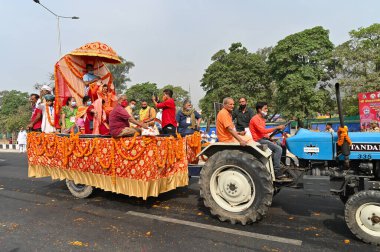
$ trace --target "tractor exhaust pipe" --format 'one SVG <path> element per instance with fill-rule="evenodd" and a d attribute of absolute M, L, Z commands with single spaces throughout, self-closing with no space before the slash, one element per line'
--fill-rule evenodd
<path fill-rule="evenodd" d="M 343 128 L 345 127 L 344 122 L 342 107 L 340 92 L 339 83 L 336 83 L 335 86 L 337 102 L 339 118 L 340 122 L 340 127 Z M 350 149 L 350 145 L 346 139 L 345 139 L 342 146 L 341 145 L 340 151 L 344 156 L 344 165 L 346 169 L 349 169 L 349 161 Z"/>
<path fill-rule="evenodd" d="M 342 106 L 340 92 L 339 83 L 336 83 L 335 85 L 336 95 L 338 110 L 339 117 L 340 123 L 340 127 L 344 127 L 344 121 L 343 117 Z"/>

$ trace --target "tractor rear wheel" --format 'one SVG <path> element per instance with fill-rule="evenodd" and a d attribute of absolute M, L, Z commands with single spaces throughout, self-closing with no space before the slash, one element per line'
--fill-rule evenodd
<path fill-rule="evenodd" d="M 367 191 L 361 191 L 351 196 L 348 200 L 345 206 L 345 218 L 347 225 L 353 234 L 361 240 L 367 243 L 376 245 L 380 245 L 380 191 L 369 190 Z"/>
<path fill-rule="evenodd" d="M 238 223 L 245 224 L 258 221 L 263 218 L 272 202 L 273 192 L 273 186 L 270 173 L 262 163 L 252 155 L 243 151 L 235 150 L 225 150 L 217 153 L 208 159 L 201 171 L 199 183 L 200 183 L 200 196 L 203 198 L 205 206 L 209 208 L 212 215 L 216 216 L 222 221 L 228 221 L 233 224 Z"/>

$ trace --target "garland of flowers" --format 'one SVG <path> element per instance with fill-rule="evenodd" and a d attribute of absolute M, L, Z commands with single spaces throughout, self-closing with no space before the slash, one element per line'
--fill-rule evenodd
<path fill-rule="evenodd" d="M 337 134 L 338 134 L 338 140 L 337 142 L 338 146 L 342 146 L 345 140 L 346 140 L 351 147 L 352 143 L 352 142 L 348 134 L 348 127 L 346 126 L 342 127 L 339 127 Z"/>
<path fill-rule="evenodd" d="M 132 149 L 135 144 L 137 136 L 138 136 L 138 133 L 136 132 L 133 137 L 133 138 L 130 142 L 128 146 L 125 143 L 125 138 L 120 138 L 120 142 L 122 147 L 127 150 L 128 150 Z M 113 140 L 116 144 L 116 140 L 114 139 Z"/>
<path fill-rule="evenodd" d="M 178 160 L 183 158 L 184 154 L 183 143 L 183 139 L 181 135 L 177 133 L 177 139 L 179 140 L 175 141 L 174 140 L 175 147 L 176 153 L 175 151 L 176 156 L 176 160 L 177 158 Z"/>
<path fill-rule="evenodd" d="M 71 86 L 71 85 L 64 75 L 60 69 L 60 68 L 57 67 L 57 71 L 60 73 L 66 84 L 69 88 L 72 91 L 81 98 L 83 98 L 83 95 L 76 91 L 76 89 Z"/>
<path fill-rule="evenodd" d="M 117 153 L 125 159 L 131 161 L 133 161 L 140 157 L 143 154 L 150 143 L 154 142 L 153 141 L 151 138 L 147 137 L 143 137 L 142 140 L 141 144 L 142 148 L 140 152 L 133 156 L 128 156 L 123 153 L 122 149 L 126 149 L 127 151 L 131 150 L 134 145 L 135 145 L 137 134 L 135 134 L 131 142 L 128 146 L 125 143 L 125 139 L 123 139 L 123 138 L 118 141 L 117 140 L 113 138 L 112 140 L 117 151 Z M 119 147 L 118 142 L 120 142 L 120 146 Z"/>
<path fill-rule="evenodd" d="M 156 146 L 155 144 L 153 148 L 155 153 L 157 166 L 160 168 L 164 168 L 167 161 L 168 152 L 167 150 L 163 150 L 165 155 L 161 156 L 160 155 L 157 145 Z M 161 163 L 160 161 L 161 159 Z M 167 148 L 167 145 L 166 146 Z"/>
<path fill-rule="evenodd" d="M 45 146 L 45 152 L 47 157 L 51 157 L 55 156 L 55 155 L 57 151 L 58 147 L 59 144 L 56 136 L 55 135 L 51 135 L 53 136 L 49 139 L 51 141 L 47 142 L 47 146 Z M 52 149 L 54 150 L 49 153 L 48 150 L 52 150 Z"/>
<path fill-rule="evenodd" d="M 56 101 L 54 105 L 55 107 L 55 114 L 58 115 L 61 107 L 60 104 L 61 103 L 60 100 L 59 95 L 58 80 L 57 71 L 58 67 L 57 63 L 55 68 L 54 71 L 55 87 L 58 87 L 56 88 L 55 89 L 55 95 L 57 103 Z M 60 127 L 58 122 L 57 128 L 58 127 Z"/>
<path fill-rule="evenodd" d="M 69 158 L 73 153 L 73 151 L 75 147 L 75 142 L 72 141 L 71 138 L 69 138 L 63 137 L 62 140 L 61 144 L 61 148 L 63 151 L 63 165 L 66 166 L 67 166 Z"/>
<path fill-rule="evenodd" d="M 46 149 L 45 144 L 45 142 L 44 133 L 42 133 L 38 143 L 36 143 L 36 153 L 39 157 L 40 156 L 44 154 Z M 39 151 L 40 149 L 40 153 Z"/>
<path fill-rule="evenodd" d="M 78 78 L 82 79 L 82 75 L 73 65 L 69 57 L 67 56 L 65 56 L 64 59 L 68 67 L 74 75 Z"/>
<path fill-rule="evenodd" d="M 49 108 L 49 106 L 45 105 L 45 112 L 46 112 L 49 124 L 53 127 L 55 126 L 53 122 L 51 120 Z"/>
<path fill-rule="evenodd" d="M 67 166 L 70 156 L 74 156 L 78 158 L 88 157 L 95 152 L 96 158 L 95 160 L 100 164 L 103 169 L 112 169 L 112 173 L 116 172 L 114 165 L 116 153 L 126 160 L 133 161 L 139 158 L 145 152 L 148 147 L 154 151 L 156 163 L 159 168 L 162 168 L 173 165 L 176 160 L 180 160 L 184 157 L 183 140 L 179 135 L 177 140 L 172 136 L 161 140 L 161 152 L 157 145 L 157 139 L 154 137 L 149 137 L 143 136 L 141 139 L 140 151 L 134 155 L 128 155 L 123 151 L 131 151 L 133 147 L 136 147 L 136 143 L 137 135 L 134 136 L 130 143 L 126 146 L 124 138 L 117 140 L 113 138 L 111 144 L 105 147 L 101 139 L 95 138 L 86 140 L 84 145 L 79 138 L 79 134 L 71 134 L 69 138 L 65 137 L 60 137 L 54 134 L 49 134 L 33 132 L 28 134 L 28 143 L 31 148 L 35 150 L 35 155 L 40 156 L 45 155 L 50 158 L 56 155 L 58 150 L 62 155 L 62 160 L 63 166 Z M 108 158 L 100 152 L 105 148 L 111 152 Z M 103 161 L 109 159 L 109 163 Z"/>
<path fill-rule="evenodd" d="M 187 139 L 189 143 L 189 145 L 195 152 L 195 154 L 197 154 L 201 152 L 201 137 L 200 133 L 196 131 L 195 133 L 190 136 L 187 136 Z"/>
<path fill-rule="evenodd" d="M 108 164 L 104 164 L 101 159 L 101 149 L 102 149 L 100 145 L 101 140 L 100 139 L 96 139 L 98 147 L 97 148 L 97 152 L 98 154 L 97 159 L 99 163 L 103 169 L 108 169 L 113 165 L 114 161 L 114 145 L 112 141 L 111 145 L 106 149 L 110 149 L 110 162 Z"/>

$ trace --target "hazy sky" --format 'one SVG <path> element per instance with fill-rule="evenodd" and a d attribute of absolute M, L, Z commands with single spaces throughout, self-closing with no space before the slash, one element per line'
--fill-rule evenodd
<path fill-rule="evenodd" d="M 380 1 L 372 0 L 357 1 L 353 0 L 276 0 L 257 1 L 241 0 L 153 0 L 149 1 L 95 0 L 41 0 L 40 2 L 58 14 L 64 16 L 80 16 L 79 20 L 64 19 L 60 21 L 62 49 L 63 55 L 88 42 L 101 41 L 111 46 L 118 54 L 135 63 L 135 67 L 131 69 L 129 86 L 134 84 L 148 81 L 157 83 L 160 88 L 166 84 L 180 85 L 187 90 L 191 85 L 191 95 L 195 104 L 204 94 L 199 83 L 204 71 L 211 62 L 210 57 L 220 49 L 226 49 L 234 42 L 240 42 L 252 52 L 264 47 L 273 46 L 287 35 L 320 25 L 330 30 L 330 39 L 336 45 L 346 41 L 350 30 L 368 26 L 379 21 Z M 32 92 L 34 82 L 48 82 L 48 74 L 53 72 L 55 62 L 58 60 L 57 23 L 55 17 L 32 0 L 0 0 L 1 46 L 1 56 L 0 71 L 2 78 L 0 90 L 16 90 Z"/>

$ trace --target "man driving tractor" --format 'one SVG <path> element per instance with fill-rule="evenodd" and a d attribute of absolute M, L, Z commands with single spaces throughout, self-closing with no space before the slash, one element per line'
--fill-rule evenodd
<path fill-rule="evenodd" d="M 249 127 L 253 140 L 262 144 L 266 144 L 271 151 L 273 152 L 272 157 L 276 180 L 284 181 L 292 181 L 284 175 L 281 170 L 281 162 L 282 148 L 274 142 L 268 137 L 268 134 L 273 132 L 276 130 L 284 130 L 285 126 L 283 125 L 279 125 L 275 127 L 267 129 L 266 126 L 266 117 L 268 113 L 268 107 L 266 102 L 258 102 L 256 105 L 257 114 L 250 120 Z"/>

